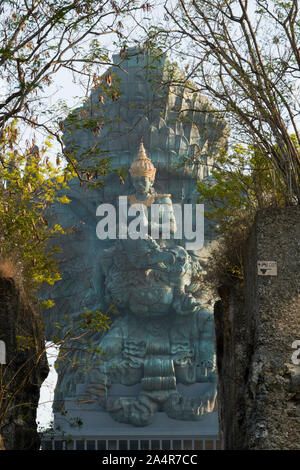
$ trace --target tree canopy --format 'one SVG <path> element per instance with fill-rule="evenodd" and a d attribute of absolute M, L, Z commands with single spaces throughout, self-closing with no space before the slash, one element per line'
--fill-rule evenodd
<path fill-rule="evenodd" d="M 185 67 L 186 75 L 182 83 L 188 85 L 192 81 L 197 90 L 210 97 L 222 115 L 231 123 L 231 140 L 233 144 L 254 145 L 271 165 L 278 185 L 282 186 L 285 197 L 285 205 L 300 203 L 300 164 L 299 147 L 300 137 L 298 129 L 299 119 L 299 105 L 300 51 L 298 46 L 300 37 L 298 1 L 267 0 L 257 0 L 253 2 L 246 0 L 179 0 L 175 2 L 167 0 L 164 4 L 165 16 L 161 23 L 150 27 L 146 41 L 151 46 L 159 44 L 163 50 L 169 49 L 178 56 Z"/>
<path fill-rule="evenodd" d="M 14 119 L 35 129 L 39 129 L 57 138 L 63 154 L 63 143 L 61 137 L 63 129 L 59 116 L 49 114 L 49 94 L 50 86 L 59 71 L 66 70 L 70 72 L 70 77 L 76 78 L 82 82 L 86 88 L 86 97 L 91 88 L 102 81 L 102 67 L 111 64 L 107 45 L 116 42 L 125 43 L 131 29 L 128 25 L 124 29 L 124 22 L 128 15 L 133 16 L 139 10 L 143 11 L 150 7 L 147 3 L 135 0 L 2 0 L 0 7 L 0 81 L 2 86 L 0 96 L 0 132 L 4 132 L 5 127 Z M 76 171 L 78 162 L 69 154 L 63 155 Z M 109 85 L 112 86 L 111 77 L 106 77 Z M 76 175 L 81 177 L 80 170 Z"/>
<path fill-rule="evenodd" d="M 18 139 L 18 128 L 15 121 L 4 129 L 2 140 L 0 144 L 0 149 L 5 166 L 1 170 L 0 193 L 0 228 L 1 234 L 0 261 L 1 265 L 9 261 L 14 268 L 15 273 L 25 288 L 27 293 L 33 293 L 43 281 L 51 285 L 60 278 L 57 263 L 53 256 L 58 248 L 46 249 L 50 239 L 58 234 L 64 233 L 63 228 L 57 224 L 51 227 L 48 223 L 45 214 L 46 209 L 55 201 L 59 203 L 69 203 L 68 198 L 59 192 L 67 187 L 67 180 L 73 176 L 70 172 L 68 177 L 57 167 L 50 162 L 47 156 L 52 139 L 47 140 L 44 146 L 39 150 L 37 146 L 31 148 L 25 153 L 19 152 L 13 145 Z M 7 146 L 7 140 L 9 142 L 12 149 Z"/>

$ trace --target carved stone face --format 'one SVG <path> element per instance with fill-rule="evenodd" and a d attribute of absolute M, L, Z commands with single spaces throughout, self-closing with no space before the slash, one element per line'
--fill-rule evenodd
<path fill-rule="evenodd" d="M 141 177 L 136 177 L 132 178 L 132 182 L 135 189 L 138 193 L 148 193 L 153 183 L 148 176 L 139 176 Z"/>

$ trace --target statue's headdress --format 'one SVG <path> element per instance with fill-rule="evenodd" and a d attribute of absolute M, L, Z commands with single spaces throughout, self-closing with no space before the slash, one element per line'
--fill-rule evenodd
<path fill-rule="evenodd" d="M 141 141 L 138 155 L 136 159 L 132 164 L 129 171 L 130 171 L 131 177 L 133 177 L 148 176 L 151 181 L 154 181 L 156 172 L 156 169 L 150 159 L 146 156 L 146 152 L 142 141 Z"/>

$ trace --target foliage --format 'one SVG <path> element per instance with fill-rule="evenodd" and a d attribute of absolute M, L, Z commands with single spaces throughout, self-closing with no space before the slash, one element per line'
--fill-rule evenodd
<path fill-rule="evenodd" d="M 12 146 L 18 139 L 18 130 L 16 121 L 6 127 L 0 145 L 3 165 L 1 169 L 0 200 L 0 225 L 1 237 L 0 254 L 2 259 L 13 259 L 24 282 L 25 291 L 34 292 L 43 281 L 51 285 L 60 278 L 57 264 L 53 256 L 58 249 L 57 246 L 51 249 L 47 248 L 49 240 L 59 234 L 63 234 L 65 230 L 59 225 L 49 226 L 44 214 L 46 209 L 55 201 L 62 203 L 69 203 L 68 197 L 60 195 L 59 191 L 67 188 L 67 182 L 74 174 L 53 165 L 47 157 L 49 142 L 39 151 L 37 147 L 30 147 L 23 153 Z"/>
<path fill-rule="evenodd" d="M 243 279 L 243 253 L 246 241 L 255 217 L 257 210 L 273 206 L 283 206 L 285 202 L 284 185 L 280 184 L 274 174 L 271 161 L 254 146 L 243 147 L 239 145 L 234 148 L 232 153 L 221 151 L 215 162 L 211 178 L 198 183 L 198 190 L 200 194 L 200 202 L 205 203 L 208 209 L 205 214 L 207 218 L 213 221 L 215 231 L 219 237 L 219 242 L 213 251 L 210 265 L 208 269 L 208 279 L 215 285 L 226 284 Z"/>
<path fill-rule="evenodd" d="M 286 206 L 300 203 L 300 158 L 298 145 L 300 140 L 297 124 L 299 117 L 299 97 L 297 92 L 299 85 L 300 52 L 298 46 L 300 35 L 297 0 L 286 1 L 276 0 L 250 2 L 246 0 L 180 0 L 176 2 L 164 1 L 165 17 L 163 22 L 150 28 L 146 40 L 147 44 L 152 47 L 160 45 L 170 49 L 174 55 L 178 55 L 186 74 L 184 79 L 175 78 L 174 84 L 189 86 L 190 81 L 194 82 L 193 88 L 209 97 L 218 109 L 218 113 L 229 121 L 232 133 L 231 144 L 254 145 L 266 160 L 266 165 L 272 172 L 272 178 L 276 179 L 276 185 L 281 185 Z"/>
<path fill-rule="evenodd" d="M 231 220 L 236 212 L 246 211 L 253 218 L 257 210 L 273 205 L 279 206 L 284 204 L 284 192 L 283 185 L 278 183 L 273 171 L 271 161 L 254 146 L 243 147 L 241 144 L 234 147 L 232 152 L 221 150 L 214 163 L 214 167 L 211 172 L 211 177 L 206 181 L 198 182 L 198 189 L 201 195 L 201 201 L 208 201 L 213 210 L 206 215 L 210 218 L 213 218 L 219 225 L 219 230 L 224 231 L 232 224 Z"/>
<path fill-rule="evenodd" d="M 88 328 L 91 332 L 99 332 L 108 328 L 109 328 L 110 318 L 106 315 L 110 312 L 110 308 L 105 316 L 99 310 L 91 311 L 85 309 L 81 316 L 81 322 L 79 323 L 79 327 L 84 329 Z"/>
<path fill-rule="evenodd" d="M 0 31 L 0 82 L 2 86 L 0 102 L 0 134 L 16 117 L 20 122 L 55 138 L 61 147 L 62 154 L 81 181 L 90 181 L 92 175 L 81 172 L 80 163 L 72 153 L 64 151 L 62 138 L 63 126 L 62 122 L 68 111 L 64 105 L 49 110 L 49 94 L 54 92 L 52 85 L 57 74 L 62 71 L 67 71 L 69 79 L 76 81 L 84 88 L 87 97 L 91 88 L 104 82 L 106 88 L 105 92 L 114 99 L 118 99 L 118 91 L 111 74 L 102 75 L 102 67 L 111 64 L 107 45 L 117 41 L 126 44 L 127 34 L 123 23 L 128 16 L 133 17 L 139 10 L 146 12 L 150 7 L 148 3 L 133 0 L 3 0 L 0 6 L 1 26 Z M 98 124 L 87 116 L 84 124 L 96 129 Z M 122 60 L 115 67 L 121 66 Z"/>

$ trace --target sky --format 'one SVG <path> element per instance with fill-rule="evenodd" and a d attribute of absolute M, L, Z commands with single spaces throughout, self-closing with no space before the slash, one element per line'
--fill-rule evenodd
<path fill-rule="evenodd" d="M 49 367 L 49 373 L 47 379 L 43 383 L 40 390 L 40 396 L 39 405 L 37 411 L 37 417 L 38 429 L 39 431 L 45 429 L 49 427 L 53 419 L 52 404 L 54 396 L 54 391 L 57 380 L 57 374 L 55 370 L 54 364 L 58 354 L 59 349 L 48 342 L 46 346 L 52 345 L 47 348 L 47 356 Z"/>

